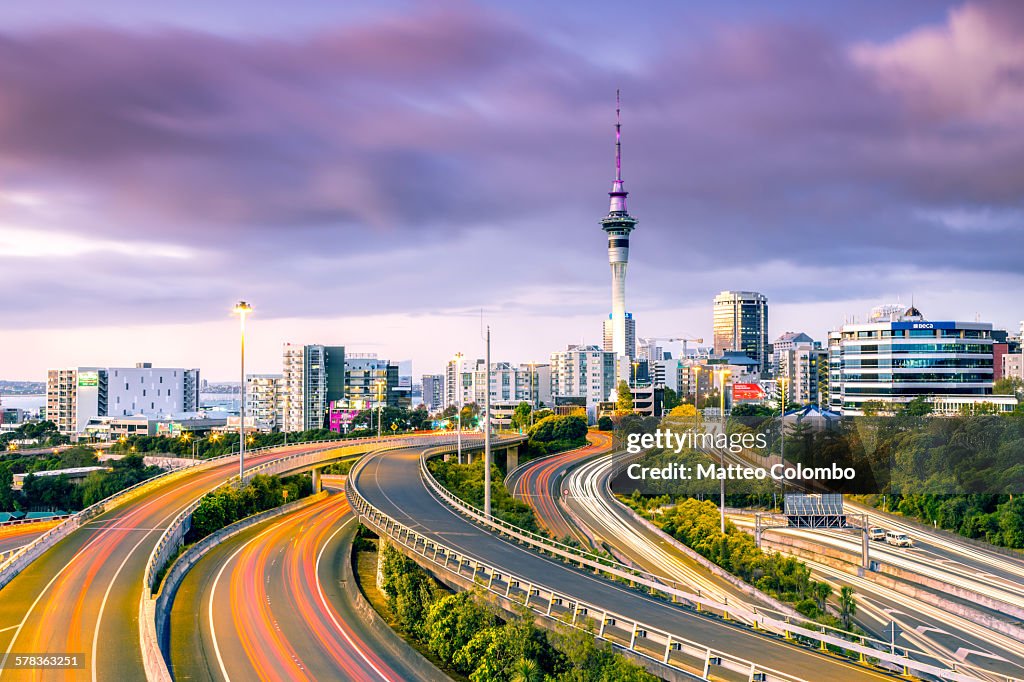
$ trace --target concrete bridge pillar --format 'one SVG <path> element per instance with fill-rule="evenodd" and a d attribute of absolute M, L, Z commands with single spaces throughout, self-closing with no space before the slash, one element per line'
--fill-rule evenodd
<path fill-rule="evenodd" d="M 322 483 L 321 479 L 322 467 L 318 468 L 312 468 L 312 482 L 313 494 L 316 494 L 322 491 Z"/>
<path fill-rule="evenodd" d="M 518 466 L 519 460 L 518 456 L 519 444 L 511 445 L 506 448 L 506 472 L 510 472 Z"/>

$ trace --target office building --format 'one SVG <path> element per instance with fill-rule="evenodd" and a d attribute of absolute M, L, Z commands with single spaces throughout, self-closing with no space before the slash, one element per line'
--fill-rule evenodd
<path fill-rule="evenodd" d="M 134 367 L 107 368 L 89 367 L 48 370 L 46 418 L 55 422 L 60 432 L 69 435 L 81 434 L 92 419 L 99 417 L 145 416 L 152 418 L 160 418 L 198 410 L 200 378 L 198 369 L 170 368 L 155 368 L 149 363 L 139 363 Z"/>
<path fill-rule="evenodd" d="M 373 409 L 381 406 L 394 407 L 408 406 L 411 399 L 408 387 L 400 391 L 399 378 L 399 364 L 383 359 L 372 353 L 352 353 L 346 356 L 344 378 L 344 402 L 349 409 Z"/>
<path fill-rule="evenodd" d="M 422 380 L 422 398 L 425 408 L 432 413 L 443 409 L 444 405 L 444 375 L 437 374 L 435 375 L 423 375 Z"/>
<path fill-rule="evenodd" d="M 741 351 L 756 361 L 761 371 L 767 373 L 769 368 L 768 337 L 768 308 L 767 299 L 762 293 L 745 291 L 723 291 L 714 298 L 713 315 L 714 350 L 719 355 L 731 351 Z"/>
<path fill-rule="evenodd" d="M 829 334 L 829 407 L 845 415 L 862 415 L 867 402 L 880 412 L 891 411 L 901 405 L 923 395 L 941 414 L 956 411 L 982 403 L 994 403 L 999 410 L 1012 410 L 1017 400 L 992 397 L 993 357 L 992 327 L 990 323 L 927 320 L 916 307 L 912 306 L 901 314 L 885 311 L 862 324 L 848 324 Z"/>
<path fill-rule="evenodd" d="M 615 132 L 615 177 L 610 195 L 609 213 L 599 221 L 607 236 L 608 256 L 612 274 L 612 310 L 606 327 L 610 333 L 610 350 L 621 359 L 635 357 L 635 327 L 633 337 L 633 344 L 629 343 L 628 332 L 631 316 L 627 318 L 625 295 L 627 270 L 629 254 L 629 238 L 638 221 L 627 212 L 627 192 L 624 188 L 621 158 L 621 125 L 617 93 Z M 620 373 L 622 365 L 620 361 Z"/>
<path fill-rule="evenodd" d="M 345 351 L 344 346 L 304 345 L 284 344 L 283 355 L 282 387 L 284 394 L 283 405 L 283 426 L 285 431 L 299 431 L 321 428 L 326 428 L 328 407 L 331 402 L 344 399 L 345 377 Z"/>
<path fill-rule="evenodd" d="M 282 430 L 285 411 L 284 405 L 285 401 L 284 378 L 282 374 L 255 374 L 246 376 L 246 416 L 248 424 L 254 426 L 259 432 L 272 432 Z"/>
<path fill-rule="evenodd" d="M 586 408 L 589 418 L 595 421 L 599 402 L 615 398 L 611 395 L 616 391 L 616 353 L 607 351 L 595 345 L 569 345 L 566 350 L 553 353 L 551 357 L 551 391 L 553 403 L 557 405 L 563 403 L 575 402 Z"/>

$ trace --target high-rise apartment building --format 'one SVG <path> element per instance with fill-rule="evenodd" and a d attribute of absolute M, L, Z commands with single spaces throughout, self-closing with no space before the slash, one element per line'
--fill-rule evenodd
<path fill-rule="evenodd" d="M 768 374 L 774 376 L 777 374 L 780 364 L 780 357 L 788 351 L 794 348 L 802 346 L 813 347 L 816 345 L 813 339 L 808 335 L 802 332 L 794 332 L 790 331 L 782 334 L 771 344 L 771 360 Z M 821 344 L 817 344 L 819 348 Z"/>
<path fill-rule="evenodd" d="M 828 360 L 828 349 L 817 348 L 812 344 L 801 344 L 783 351 L 778 357 L 776 378 L 784 381 L 787 401 L 799 404 L 817 404 L 819 400 L 819 390 L 822 383 L 823 375 L 827 376 Z"/>
<path fill-rule="evenodd" d="M 299 431 L 325 427 L 329 403 L 344 398 L 345 378 L 345 350 L 343 346 L 285 344 L 283 352 L 283 388 L 284 392 L 283 409 L 283 425 L 285 431 Z"/>
<path fill-rule="evenodd" d="M 246 408 L 247 424 L 254 425 L 256 429 L 262 432 L 272 432 L 282 430 L 285 411 L 285 384 L 283 374 L 254 374 L 246 376 Z"/>
<path fill-rule="evenodd" d="M 452 386 L 450 396 L 445 396 L 446 405 L 453 405 L 475 403 L 480 406 L 485 405 L 486 394 L 489 389 L 492 403 L 528 402 L 534 405 L 551 405 L 550 383 L 551 370 L 547 364 L 528 363 L 517 365 L 507 362 L 492 362 L 489 383 L 487 377 L 486 365 L 484 359 L 477 359 L 474 364 L 462 363 L 462 371 L 457 372 L 454 361 L 449 363 L 446 375 L 446 385 Z"/>
<path fill-rule="evenodd" d="M 444 375 L 439 374 L 422 376 L 422 395 L 423 403 L 428 412 L 435 412 L 444 408 Z"/>
<path fill-rule="evenodd" d="M 595 345 L 569 345 L 566 350 L 553 353 L 551 357 L 551 392 L 554 403 L 558 404 L 560 400 L 571 399 L 580 400 L 586 407 L 591 420 L 595 419 L 597 407 L 600 402 L 608 400 L 616 388 L 616 353 L 607 351 Z"/>
<path fill-rule="evenodd" d="M 723 291 L 715 297 L 713 311 L 714 348 L 716 353 L 721 355 L 729 351 L 741 351 L 756 361 L 761 372 L 767 372 L 769 363 L 768 342 L 768 308 L 767 299 L 762 293 L 745 291 Z"/>

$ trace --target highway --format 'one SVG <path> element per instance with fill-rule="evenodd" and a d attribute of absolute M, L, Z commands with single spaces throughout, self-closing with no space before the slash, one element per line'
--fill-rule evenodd
<path fill-rule="evenodd" d="M 807 557 L 800 558 L 811 567 L 815 579 L 828 581 L 837 590 L 844 585 L 853 586 L 857 595 L 860 624 L 871 632 L 880 633 L 894 620 L 904 632 L 898 641 L 940 657 L 960 661 L 960 669 L 984 679 L 1000 682 L 1008 676 L 1024 679 L 1024 644 L 1008 636 L 866 578 L 861 578 Z M 991 594 L 1006 594 L 996 588 L 985 590 L 982 577 L 972 582 L 962 571 L 944 572 L 948 565 L 939 562 L 931 551 L 923 548 L 898 549 L 876 541 L 870 543 L 870 556 L 874 559 L 901 566 L 918 574 L 940 576 L 956 585 Z M 767 540 L 777 534 L 795 536 L 820 546 L 845 551 L 853 565 L 859 563 L 861 550 L 860 537 L 849 532 L 802 529 L 778 528 L 765 532 Z M 731 520 L 741 526 L 752 527 L 752 518 L 734 515 Z M 1002 621 L 1013 622 L 1013 618 L 1002 616 Z M 972 606 L 977 610 L 991 611 Z"/>
<path fill-rule="evenodd" d="M 566 471 L 575 464 L 608 452 L 612 446 L 611 433 L 591 431 L 587 434 L 588 445 L 582 448 L 532 460 L 508 474 L 505 484 L 514 497 L 523 501 L 533 508 L 540 524 L 555 539 L 562 541 L 569 539 L 574 540 L 584 547 L 590 546 L 590 540 L 577 526 L 558 503 L 563 494 L 560 483 Z"/>
<path fill-rule="evenodd" d="M 367 455 L 352 469 L 349 481 L 373 505 L 394 519 L 469 556 L 484 560 L 499 569 L 534 580 L 573 598 L 582 599 L 653 626 L 734 654 L 801 679 L 871 680 L 892 679 L 885 674 L 763 636 L 744 628 L 709 618 L 542 555 L 491 533 L 456 513 L 431 491 L 419 475 L 419 449 L 409 448 Z"/>
<path fill-rule="evenodd" d="M 225 541 L 201 559 L 186 576 L 173 603 L 170 633 L 173 674 L 176 680 L 212 681 L 217 680 L 385 680 L 389 682 L 447 680 L 446 676 L 422 659 L 416 666 L 390 629 L 384 634 L 366 625 L 349 594 L 338 584 L 343 577 L 352 578 L 343 563 L 357 525 L 344 495 L 339 493 L 290 514 L 264 522 Z"/>
<path fill-rule="evenodd" d="M 25 523 L 6 526 L 0 526 L 0 558 L 4 557 L 9 553 L 31 542 L 37 537 L 57 524 L 57 522 L 46 521 L 42 522 Z"/>
<path fill-rule="evenodd" d="M 31 564 L 0 592 L 0 649 L 10 661 L 11 654 L 76 654 L 84 659 L 84 667 L 70 671 L 5 669 L 0 672 L 0 680 L 136 680 L 144 678 L 139 642 L 138 617 L 142 572 L 160 533 L 183 507 L 237 472 L 237 459 L 229 458 L 209 469 L 190 471 L 152 491 L 100 515 L 66 537 Z M 287 454 L 323 448 L 323 444 L 289 446 L 252 454 L 246 465 L 255 465 Z M 372 445 L 345 446 L 365 450 Z"/>

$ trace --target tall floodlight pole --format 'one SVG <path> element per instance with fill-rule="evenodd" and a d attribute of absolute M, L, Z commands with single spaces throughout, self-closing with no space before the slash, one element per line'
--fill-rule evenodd
<path fill-rule="evenodd" d="M 719 472 L 720 478 L 720 532 L 725 535 L 725 484 L 724 471 L 725 467 L 724 454 L 724 449 L 720 449 L 720 461 L 722 471 Z M 725 408 L 725 400 L 726 378 L 731 373 L 727 368 L 719 371 L 720 381 L 720 407 L 722 422 L 722 431 L 724 435 L 726 431 Z"/>
<path fill-rule="evenodd" d="M 245 371 L 245 324 L 246 316 L 252 311 L 252 307 L 245 301 L 239 301 L 234 308 L 234 312 L 240 315 L 240 337 L 241 341 L 240 354 L 241 389 L 240 414 L 239 439 L 239 485 L 244 484 L 244 463 L 245 441 L 245 410 L 246 394 Z"/>
<path fill-rule="evenodd" d="M 453 359 L 454 365 L 454 376 L 453 383 L 458 397 L 457 404 L 457 462 L 462 465 L 461 419 L 463 406 L 462 393 L 462 377 L 461 369 L 463 354 L 460 352 L 455 355 Z"/>
<path fill-rule="evenodd" d="M 490 397 L 491 359 L 491 334 L 489 325 L 486 332 L 486 355 L 485 408 L 485 446 L 484 477 L 484 511 L 487 516 L 491 516 L 491 469 L 492 463 L 491 440 L 491 401 Z"/>

